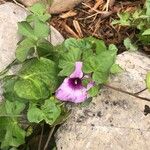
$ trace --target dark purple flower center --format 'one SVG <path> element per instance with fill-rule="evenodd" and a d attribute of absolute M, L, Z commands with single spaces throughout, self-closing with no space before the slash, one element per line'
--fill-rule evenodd
<path fill-rule="evenodd" d="M 80 89 L 82 86 L 82 80 L 79 78 L 70 78 L 69 81 L 69 86 L 74 89 Z"/>

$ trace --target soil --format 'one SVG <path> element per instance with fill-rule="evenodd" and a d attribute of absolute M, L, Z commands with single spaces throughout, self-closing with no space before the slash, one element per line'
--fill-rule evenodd
<path fill-rule="evenodd" d="M 114 26 L 110 24 L 113 20 L 118 18 L 116 13 L 123 12 L 131 12 L 131 13 L 138 8 L 143 6 L 144 4 L 144 0 L 131 0 L 133 1 L 125 0 L 110 0 L 109 6 L 107 8 L 105 0 L 88 0 L 85 2 L 81 3 L 73 9 L 65 13 L 64 13 L 57 15 L 53 15 L 50 24 L 52 25 L 66 38 L 72 37 L 79 38 L 90 36 L 93 36 L 100 39 L 104 40 L 106 44 L 115 44 L 118 48 L 120 53 L 126 50 L 123 44 L 124 39 L 127 37 L 131 38 L 136 40 L 135 34 L 139 31 L 135 29 L 130 27 L 123 27 L 116 25 Z M 149 54 L 150 54 L 147 47 L 143 47 L 140 43 L 140 49 L 145 52 Z"/>

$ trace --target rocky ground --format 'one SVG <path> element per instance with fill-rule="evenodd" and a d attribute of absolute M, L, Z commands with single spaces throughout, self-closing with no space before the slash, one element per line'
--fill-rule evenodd
<path fill-rule="evenodd" d="M 100 95 L 93 99 L 89 106 L 82 108 L 74 108 L 72 113 L 70 117 L 67 122 L 62 125 L 58 130 L 55 136 L 57 149 L 60 150 L 100 150 L 98 149 L 107 150 L 148 150 L 150 146 L 149 140 L 150 136 L 150 116 L 144 109 L 150 106 L 150 103 L 130 95 L 126 93 L 126 94 L 113 89 L 112 88 L 104 87 L 101 91 Z M 9 2 L 5 3 L 0 6 L 0 72 L 15 59 L 15 51 L 18 40 L 19 41 L 20 37 L 17 32 L 17 22 L 24 20 L 27 15 L 26 10 L 17 5 Z M 117 56 L 117 63 L 125 70 L 120 75 L 111 77 L 109 86 L 112 86 L 132 93 L 136 93 L 144 89 L 145 89 L 145 76 L 148 70 L 150 70 L 150 60 L 148 56 L 142 53 L 138 52 L 134 53 L 130 52 L 125 52 Z M 52 26 L 52 34 L 51 36 L 53 45 L 63 41 L 62 35 L 56 30 Z M 141 96 L 150 98 L 150 93 L 146 90 L 138 94 Z M 57 19 L 51 24 L 55 25 L 55 23 L 59 16 L 55 16 Z M 13 69 L 10 73 L 14 73 Z M 26 3 L 25 5 L 31 5 Z M 24 4 L 26 1 L 23 1 Z M 75 1 L 78 3 L 79 1 Z M 67 37 L 68 35 L 66 31 Z M 2 93 L 1 89 L 0 93 Z"/>

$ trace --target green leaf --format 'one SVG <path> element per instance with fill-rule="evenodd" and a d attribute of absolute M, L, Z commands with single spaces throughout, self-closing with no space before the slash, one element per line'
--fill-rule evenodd
<path fill-rule="evenodd" d="M 32 28 L 30 24 L 25 21 L 21 21 L 23 22 L 19 22 L 18 25 L 18 32 L 23 35 L 29 38 L 31 38 L 35 40 L 37 40 L 37 38 L 34 34 L 33 28 Z"/>
<path fill-rule="evenodd" d="M 45 102 L 41 107 L 41 109 L 45 115 L 45 119 L 46 123 L 50 124 L 51 125 L 55 122 L 60 115 L 61 114 L 61 110 L 59 104 L 57 104 L 58 102 L 53 97 L 49 98 L 51 99 L 45 100 Z"/>
<path fill-rule="evenodd" d="M 116 57 L 116 49 L 113 48 L 112 50 L 110 47 L 110 50 L 101 52 L 100 54 L 96 56 L 93 56 L 89 57 L 85 62 L 84 60 L 83 68 L 83 72 L 86 73 L 93 73 L 91 72 L 95 73 L 93 75 L 94 82 L 95 81 L 99 83 L 105 82 L 108 76 L 108 74 L 110 71 L 111 66 L 114 64 Z M 104 77 L 105 76 L 107 77 Z"/>
<path fill-rule="evenodd" d="M 6 100 L 5 105 L 7 115 L 10 115 L 11 118 L 11 114 L 13 116 L 18 115 L 24 110 L 25 106 L 25 104 L 21 102 L 18 101 L 12 102 Z"/>
<path fill-rule="evenodd" d="M 81 56 L 81 52 L 82 53 L 80 49 L 73 49 L 63 55 L 62 58 L 63 59 L 60 59 L 59 63 L 59 67 L 63 69 L 59 74 L 59 75 L 63 76 L 67 76 L 72 73 L 73 69 L 75 65 L 75 64 L 76 61 L 80 61 Z"/>
<path fill-rule="evenodd" d="M 0 105 L 0 109 L 4 110 L 3 111 L 3 113 L 0 112 L 0 135 L 1 149 L 6 149 L 10 146 L 17 147 L 25 142 L 25 132 L 19 125 L 17 120 L 20 115 L 20 113 L 24 110 L 25 106 L 25 104 L 17 101 L 15 102 L 11 102 L 6 100 L 1 104 Z"/>
<path fill-rule="evenodd" d="M 67 39 L 66 39 L 64 43 L 64 46 L 68 49 L 66 50 L 70 50 L 70 51 L 74 49 L 79 49 L 80 51 L 84 50 L 89 49 L 91 48 L 91 44 L 85 40 L 84 39 L 80 39 L 71 38 Z"/>
<path fill-rule="evenodd" d="M 146 8 L 146 15 L 150 16 L 150 0 L 146 0 L 145 4 Z"/>
<path fill-rule="evenodd" d="M 34 14 L 30 14 L 32 15 L 28 15 L 26 19 L 26 21 L 30 23 L 36 21 L 38 19 L 40 21 L 44 22 L 44 23 L 52 16 L 49 14 L 38 15 L 38 16 Z"/>
<path fill-rule="evenodd" d="M 32 14 L 27 17 L 27 21 L 29 22 L 33 22 L 38 20 L 44 22 L 44 23 L 49 19 L 51 15 L 47 13 L 47 10 L 46 5 L 45 5 L 42 3 L 37 3 L 35 4 L 31 7 L 28 9 L 34 14 Z"/>
<path fill-rule="evenodd" d="M 61 71 L 60 71 L 58 75 L 61 76 L 67 76 L 71 74 L 73 72 L 75 64 L 71 63 L 69 63 L 65 64 L 65 65 Z"/>
<path fill-rule="evenodd" d="M 45 122 L 51 125 L 55 122 L 58 117 L 60 116 L 61 112 L 60 106 L 56 104 L 58 103 L 56 101 L 54 98 L 50 98 L 50 99 L 45 100 L 44 104 L 40 107 L 42 108 L 37 108 L 37 106 L 35 105 L 31 105 L 28 111 L 28 112 L 27 116 L 29 121 L 32 122 L 38 123 L 42 121 L 43 120 L 45 120 Z"/>
<path fill-rule="evenodd" d="M 89 50 L 84 50 L 82 53 L 82 60 L 84 61 L 89 58 L 93 55 L 94 55 L 93 50 L 91 49 L 87 49 Z"/>
<path fill-rule="evenodd" d="M 132 51 L 137 51 L 138 49 L 138 47 L 134 44 L 132 44 L 131 40 L 128 38 L 127 37 L 124 41 L 124 44 L 127 50 Z"/>
<path fill-rule="evenodd" d="M 38 107 L 34 104 L 31 104 L 28 110 L 27 117 L 28 121 L 31 122 L 38 123 L 45 119 L 45 116 L 41 109 L 37 108 Z"/>
<path fill-rule="evenodd" d="M 21 70 L 20 69 L 19 75 L 20 79 L 17 80 L 15 84 L 14 89 L 17 95 L 22 98 L 30 100 L 35 100 L 37 101 L 41 99 L 45 99 L 49 97 L 51 93 L 53 93 L 54 92 L 56 88 L 58 83 L 57 76 L 57 67 L 54 62 L 48 59 L 44 58 L 39 58 L 41 59 L 32 59 L 24 63 Z"/>
<path fill-rule="evenodd" d="M 21 128 L 20 127 L 17 123 L 16 120 L 13 120 L 7 117 L 0 117 L 0 131 L 3 127 L 3 135 L 0 136 L 2 136 L 0 140 L 1 144 L 1 149 L 6 149 L 10 146 L 17 147 L 24 143 L 25 141 L 25 131 Z"/>
<path fill-rule="evenodd" d="M 29 78 L 25 79 L 27 78 L 22 78 L 24 79 L 20 79 L 16 81 L 14 88 L 15 91 L 19 97 L 30 100 L 35 100 L 37 101 L 41 99 L 45 99 L 49 97 L 50 96 L 50 92 L 48 88 L 45 83 L 37 79 Z"/>
<path fill-rule="evenodd" d="M 50 31 L 49 26 L 42 22 L 38 20 L 36 20 L 34 24 L 34 35 L 39 38 L 43 38 L 48 36 Z"/>
<path fill-rule="evenodd" d="M 19 73 L 19 76 L 20 74 L 21 78 L 26 79 L 35 79 L 40 80 L 46 84 L 50 88 L 52 92 L 54 91 L 56 87 L 58 82 L 57 78 L 58 70 L 57 65 L 52 61 L 48 59 L 40 57 L 42 58 L 38 59 L 32 59 L 24 63 Z"/>
<path fill-rule="evenodd" d="M 117 53 L 118 49 L 114 44 L 110 44 L 108 48 L 109 51 L 114 51 L 112 52 Z"/>
<path fill-rule="evenodd" d="M 109 71 L 111 67 L 114 63 L 116 59 L 116 55 L 117 53 L 115 49 L 115 51 L 111 50 L 113 51 L 105 51 L 98 55 L 95 59 L 97 65 L 96 65 L 95 69 L 103 72 L 109 72 Z"/>
<path fill-rule="evenodd" d="M 38 17 L 39 20 L 43 22 L 45 22 L 52 16 L 50 14 L 46 13 L 46 14 L 39 16 Z"/>
<path fill-rule="evenodd" d="M 0 103 L 0 117 L 7 115 L 6 114 L 6 112 L 5 101 L 4 101 Z"/>
<path fill-rule="evenodd" d="M 150 92 L 150 72 L 148 72 L 146 78 L 146 83 L 147 87 L 149 90 Z"/>
<path fill-rule="evenodd" d="M 112 24 L 113 25 L 118 24 L 124 26 L 130 26 L 131 24 L 130 17 L 131 17 L 129 12 L 126 12 L 122 13 L 121 14 L 119 13 L 117 14 L 119 18 L 119 20 L 116 20 L 112 21 L 111 25 Z"/>
<path fill-rule="evenodd" d="M 37 48 L 38 56 L 40 57 L 44 57 L 53 56 L 54 58 L 54 54 L 55 56 L 57 52 L 54 52 L 54 47 L 49 41 L 45 40 L 39 40 L 37 44 Z"/>
<path fill-rule="evenodd" d="M 29 10 L 33 13 L 37 15 L 43 15 L 46 11 L 46 6 L 42 3 L 37 3 L 33 5 L 34 6 L 29 7 Z"/>
<path fill-rule="evenodd" d="M 107 48 L 105 44 L 104 41 L 97 39 L 93 37 L 89 37 L 85 39 L 88 40 L 91 44 L 93 49 L 94 48 L 96 52 L 96 54 L 102 53 L 100 52 L 105 51 L 107 50 Z"/>
<path fill-rule="evenodd" d="M 18 46 L 16 50 L 16 58 L 20 61 L 22 62 L 25 61 L 29 53 L 31 48 L 32 48 L 36 45 L 35 41 L 29 38 L 27 38 L 23 40 Z"/>
<path fill-rule="evenodd" d="M 87 60 L 84 61 L 83 66 L 83 72 L 86 73 L 90 73 L 96 70 L 97 64 L 94 56 L 89 57 Z"/>
<path fill-rule="evenodd" d="M 93 73 L 92 77 L 93 81 L 94 81 L 98 84 L 100 84 L 107 83 L 108 79 L 108 73 L 99 71 L 97 71 Z"/>
<path fill-rule="evenodd" d="M 93 87 L 89 89 L 88 94 L 91 96 L 89 97 L 93 97 L 96 96 L 99 92 L 99 86 L 93 86 Z"/>
<path fill-rule="evenodd" d="M 150 35 L 150 29 L 145 30 L 142 34 L 143 36 L 148 35 Z"/>
<path fill-rule="evenodd" d="M 139 33 L 138 36 L 139 40 L 143 43 L 142 44 L 146 45 L 150 45 L 150 35 L 145 36 L 147 35 L 143 36 L 142 33 Z"/>
<path fill-rule="evenodd" d="M 54 126 L 59 125 L 60 125 L 66 121 L 70 115 L 71 114 L 71 110 L 68 110 L 65 106 L 61 106 L 61 114 L 60 114 L 58 118 L 57 116 L 57 118 L 53 124 Z"/>
<path fill-rule="evenodd" d="M 121 73 L 123 70 L 118 64 L 113 64 L 110 70 L 110 73 L 115 74 Z"/>
<path fill-rule="evenodd" d="M 14 101 L 26 102 L 26 99 L 22 99 L 19 97 L 18 96 L 14 90 L 14 86 L 17 80 L 17 77 L 15 76 L 7 76 L 7 77 L 4 81 L 3 90 L 3 94 L 4 98 L 10 101 L 16 102 Z"/>
<path fill-rule="evenodd" d="M 79 61 L 81 57 L 81 53 L 83 53 L 78 49 L 75 49 L 71 50 L 64 55 L 63 56 L 63 60 L 67 60 L 66 61 L 74 63 L 74 62 Z M 63 66 L 61 64 L 58 66 Z"/>

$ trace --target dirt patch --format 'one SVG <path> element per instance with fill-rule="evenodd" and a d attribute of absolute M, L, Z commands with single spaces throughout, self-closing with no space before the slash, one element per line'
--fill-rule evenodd
<path fill-rule="evenodd" d="M 52 18 L 51 23 L 56 29 L 60 31 L 60 33 L 66 38 L 71 37 L 82 38 L 80 37 L 93 36 L 102 39 L 108 44 L 112 43 L 116 45 L 120 49 L 119 53 L 124 51 L 126 49 L 123 45 L 123 40 L 127 37 L 133 38 L 135 36 L 136 30 L 128 27 L 112 26 L 111 24 L 112 20 L 116 19 L 117 17 L 117 13 L 127 11 L 131 12 L 133 11 L 144 4 L 144 1 L 139 0 L 135 0 L 131 2 L 126 0 L 119 1 L 111 0 L 108 6 L 107 5 L 107 1 L 101 0 L 89 0 L 89 1 L 81 3 L 72 10 L 68 12 L 58 15 L 54 15 Z"/>

